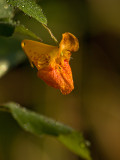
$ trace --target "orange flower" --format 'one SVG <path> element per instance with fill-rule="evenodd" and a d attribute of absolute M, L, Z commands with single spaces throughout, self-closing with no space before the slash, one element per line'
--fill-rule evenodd
<path fill-rule="evenodd" d="M 69 94 L 74 88 L 73 80 L 72 76 L 72 72 L 70 67 L 69 62 L 71 56 L 71 52 L 74 52 L 78 50 L 79 48 L 79 44 L 78 39 L 72 34 L 67 32 L 62 35 L 62 39 L 59 45 L 59 47 L 49 45 L 35 41 L 29 40 L 23 40 L 21 44 L 24 51 L 28 57 L 32 66 L 35 65 L 38 70 L 38 77 L 40 78 L 48 84 L 48 85 L 60 90 L 62 93 L 63 94 Z"/>

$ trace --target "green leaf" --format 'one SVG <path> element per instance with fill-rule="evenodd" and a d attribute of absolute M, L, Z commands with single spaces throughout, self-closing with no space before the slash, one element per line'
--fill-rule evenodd
<path fill-rule="evenodd" d="M 82 157 L 88 160 L 91 160 L 90 153 L 87 147 L 86 147 L 88 142 L 89 145 L 89 142 L 85 141 L 83 138 L 82 134 L 81 134 L 77 132 L 72 132 L 71 134 L 65 135 L 60 135 L 58 138 L 63 144 L 76 154 L 77 154 Z"/>
<path fill-rule="evenodd" d="M 40 6 L 36 4 L 34 0 L 7 0 L 8 4 L 10 4 L 15 7 L 17 7 L 21 10 L 26 14 L 31 17 L 35 18 L 35 19 L 43 24 L 47 25 L 47 20 L 45 16 L 42 11 L 41 7 Z"/>
<path fill-rule="evenodd" d="M 13 11 L 14 11 L 13 7 L 12 7 L 6 3 L 6 0 L 0 0 L 0 19 L 4 19 L 9 18 L 9 19 L 13 17 L 14 16 Z"/>
<path fill-rule="evenodd" d="M 0 78 L 5 75 L 8 71 L 14 67 L 16 67 L 16 66 L 24 61 L 26 57 L 25 55 L 22 51 L 21 47 L 20 46 L 20 41 L 16 40 L 18 39 L 12 38 L 6 38 L 0 37 Z"/>
<path fill-rule="evenodd" d="M 6 108 L 10 109 L 10 111 L 14 118 L 17 120 L 21 127 L 27 131 L 31 132 L 31 133 L 39 135 L 41 134 L 45 134 L 57 136 L 60 134 L 66 134 L 71 133 L 72 129 L 66 126 L 61 124 L 62 123 L 55 122 L 54 120 L 50 119 L 38 114 L 28 110 L 22 107 L 19 106 L 21 105 L 14 103 L 9 103 L 5 105 L 6 107 Z"/>
<path fill-rule="evenodd" d="M 0 78 L 5 75 L 8 71 L 19 64 L 25 60 L 25 55 L 22 53 L 24 52 L 18 51 L 16 53 L 4 56 L 1 56 L 0 59 Z"/>
<path fill-rule="evenodd" d="M 36 35 L 36 34 L 29 30 L 30 29 L 25 28 L 25 26 L 21 25 L 16 25 L 15 32 L 17 33 L 21 33 L 21 34 L 29 36 L 40 41 L 42 41 L 42 39 Z"/>
<path fill-rule="evenodd" d="M 15 25 L 14 25 L 10 23 L 0 22 L 0 36 L 2 36 L 9 37 L 13 35 L 11 34 L 13 34 L 15 29 Z"/>
<path fill-rule="evenodd" d="M 33 112 L 21 107 L 19 104 L 13 103 L 12 102 L 1 106 L 1 110 L 3 109 L 8 110 L 23 129 L 33 134 L 38 135 L 44 134 L 54 136 L 60 141 L 64 144 L 72 151 L 78 155 L 82 157 L 87 160 L 91 160 L 89 151 L 85 141 L 81 133 L 76 132 L 76 131 L 69 127 L 44 116 Z"/>
<path fill-rule="evenodd" d="M 20 33 L 20 34 L 29 36 L 40 41 L 43 41 L 39 38 L 41 37 L 39 37 L 34 33 L 28 29 L 26 28 L 22 25 L 14 23 L 11 21 L 10 23 L 6 22 L 0 22 L 0 36 L 9 37 L 13 35 L 13 33 Z"/>

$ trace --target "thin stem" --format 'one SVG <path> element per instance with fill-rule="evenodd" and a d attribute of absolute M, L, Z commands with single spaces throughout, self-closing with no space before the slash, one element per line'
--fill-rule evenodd
<path fill-rule="evenodd" d="M 49 33 L 52 39 L 57 43 L 58 43 L 57 39 L 56 38 L 48 27 L 44 24 L 42 24 L 47 30 Z"/>

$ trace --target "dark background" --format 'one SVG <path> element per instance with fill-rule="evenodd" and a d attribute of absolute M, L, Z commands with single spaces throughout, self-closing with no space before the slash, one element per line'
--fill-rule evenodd
<path fill-rule="evenodd" d="M 118 0 L 65 0 L 41 0 L 39 2 L 48 20 L 48 25 L 59 41 L 61 41 L 62 33 L 67 32 L 71 32 L 79 39 L 80 47 L 79 51 L 72 54 L 72 58 L 70 62 L 73 74 L 75 89 L 71 94 L 65 96 L 60 93 L 60 91 L 50 87 L 37 77 L 37 73 L 36 69 L 32 69 L 27 59 L 21 64 L 12 70 L 0 79 L 0 103 L 11 101 L 15 101 L 28 108 L 57 120 L 71 126 L 77 130 L 82 131 L 87 139 L 91 142 L 91 151 L 93 160 L 120 160 L 120 1 Z M 39 138 L 35 137 L 30 134 L 23 131 L 12 118 L 9 114 L 0 112 L 0 160 L 76 160 L 80 159 L 53 138 L 44 136 Z M 50 37 L 47 31 L 36 21 L 26 16 L 22 12 L 17 12 L 15 19 L 19 19 L 26 26 L 41 37 L 44 43 L 55 45 L 54 41 Z M 0 54 L 9 54 L 9 50 L 12 51 L 15 47 L 24 54 L 20 46 L 20 40 L 26 38 L 25 36 L 21 37 L 16 36 L 8 39 L 0 38 L 1 49 Z"/>

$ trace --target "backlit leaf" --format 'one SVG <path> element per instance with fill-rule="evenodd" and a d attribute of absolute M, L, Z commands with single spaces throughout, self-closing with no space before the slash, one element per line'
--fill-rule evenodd
<path fill-rule="evenodd" d="M 73 129 L 61 123 L 55 121 L 42 115 L 35 113 L 26 109 L 22 107 L 18 104 L 12 102 L 1 106 L 0 107 L 1 110 L 7 110 L 11 113 L 13 117 L 19 124 L 23 129 L 35 135 L 39 135 L 38 136 L 42 134 L 54 136 L 56 138 L 61 142 L 68 148 L 73 152 L 83 158 L 87 160 L 91 160 L 90 154 L 85 140 L 84 139 L 81 133 L 77 132 Z"/>
<path fill-rule="evenodd" d="M 47 20 L 45 16 L 42 11 L 41 7 L 40 6 L 36 4 L 34 0 L 7 0 L 7 3 L 13 5 L 11 6 L 17 7 L 21 10 L 26 14 L 29 16 L 34 18 L 38 21 L 46 25 L 47 25 Z"/>

